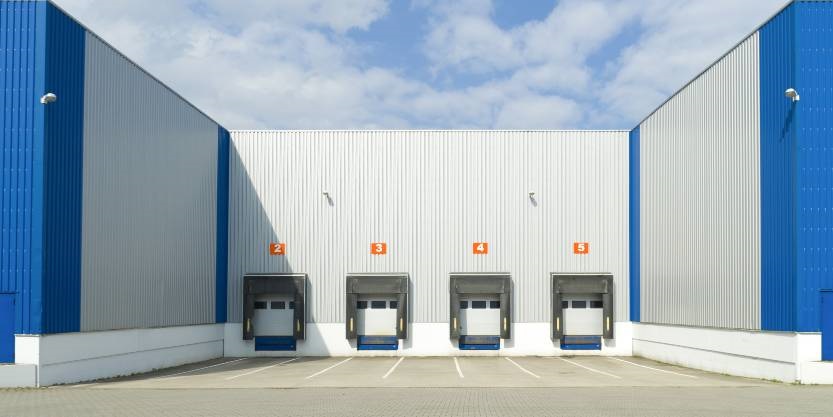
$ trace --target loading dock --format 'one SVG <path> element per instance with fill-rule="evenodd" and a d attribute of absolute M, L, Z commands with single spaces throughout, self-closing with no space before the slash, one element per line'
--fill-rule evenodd
<path fill-rule="evenodd" d="M 614 338 L 613 329 L 613 275 L 608 273 L 593 273 L 589 274 L 571 273 L 552 273 L 552 339 L 560 341 L 561 348 L 565 350 L 601 350 L 602 339 L 610 339 Z"/>
<path fill-rule="evenodd" d="M 378 274 L 349 274 L 346 279 L 346 319 L 345 323 L 347 339 L 356 340 L 356 346 L 358 350 L 397 350 L 401 339 L 407 339 L 408 307 L 408 296 L 409 278 L 407 273 L 382 273 Z"/>
<path fill-rule="evenodd" d="M 500 339 L 511 339 L 511 300 L 512 290 L 511 275 L 507 273 L 452 273 L 450 277 L 450 339 L 458 341 L 458 347 L 462 350 L 496 350 L 500 348 Z"/>
<path fill-rule="evenodd" d="M 303 340 L 305 336 L 305 299 L 307 278 L 306 274 L 246 274 L 244 278 L 244 289 L 243 340 L 255 340 L 255 351 L 294 351 L 298 340 Z"/>

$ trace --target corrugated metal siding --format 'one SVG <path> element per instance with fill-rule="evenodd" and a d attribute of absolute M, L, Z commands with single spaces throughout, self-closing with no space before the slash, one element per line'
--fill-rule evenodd
<path fill-rule="evenodd" d="M 641 313 L 640 257 L 640 138 L 640 128 L 636 127 L 629 134 L 629 249 L 629 281 L 630 297 L 629 301 L 631 321 L 640 322 Z"/>
<path fill-rule="evenodd" d="M 233 131 L 230 171 L 229 284 L 229 321 L 241 322 L 242 276 L 249 272 L 293 272 L 310 274 L 310 318 L 316 322 L 343 322 L 345 274 L 355 272 L 408 272 L 412 282 L 413 322 L 448 322 L 448 273 L 511 271 L 514 283 L 514 322 L 547 322 L 551 314 L 549 272 L 612 272 L 615 276 L 615 320 L 628 321 L 628 132 L 384 131 Z M 287 256 L 268 256 L 268 246 L 270 242 L 287 242 Z M 370 256 L 370 242 L 388 242 L 388 256 Z M 590 255 L 572 255 L 572 242 L 590 242 Z M 489 255 L 472 255 L 472 242 L 490 242 Z M 535 201 L 530 200 L 528 192 L 535 192 Z M 321 194 L 326 190 L 332 201 Z"/>
<path fill-rule="evenodd" d="M 215 321 L 216 194 L 217 190 L 218 126 L 190 105 L 89 32 L 86 45 L 82 266 L 82 330 L 95 330 L 211 323 Z"/>
<path fill-rule="evenodd" d="M 760 328 L 759 86 L 758 35 L 754 34 L 675 96 L 655 113 L 640 125 L 641 204 L 641 265 L 642 305 L 641 318 L 643 322 L 729 328 Z"/>
<path fill-rule="evenodd" d="M 46 76 L 45 91 L 55 93 L 59 99 L 45 107 L 44 164 L 44 204 L 43 217 L 45 237 L 43 241 L 43 276 L 42 280 L 43 302 L 42 333 L 53 333 L 79 331 L 80 322 L 82 166 L 83 154 L 84 67 L 85 29 L 50 3 L 47 8 Z"/>
<path fill-rule="evenodd" d="M 795 111 L 797 107 L 784 97 L 784 90 L 795 85 L 794 60 L 794 6 L 789 6 L 760 29 L 760 58 L 761 164 L 760 168 L 761 192 L 761 329 L 786 331 L 795 329 L 796 294 L 795 197 Z"/>
<path fill-rule="evenodd" d="M 797 300 L 797 331 L 819 331 L 821 314 L 820 307 L 821 298 L 820 289 L 833 289 L 833 2 L 799 2 L 794 4 L 796 24 L 796 84 L 802 100 L 797 105 L 797 123 L 798 137 L 796 158 L 797 168 L 796 200 L 797 218 L 797 269 L 798 273 Z"/>
<path fill-rule="evenodd" d="M 2 130 L 2 159 L 0 163 L 2 174 L 2 196 L 0 200 L 0 222 L 2 226 L 2 246 L 0 250 L 0 292 L 17 293 L 15 309 L 15 333 L 39 333 L 41 329 L 41 282 L 43 182 L 43 107 L 37 102 L 44 89 L 46 26 L 45 3 L 22 1 L 0 2 L 0 78 L 2 82 L 2 93 L 0 97 L 0 126 Z"/>

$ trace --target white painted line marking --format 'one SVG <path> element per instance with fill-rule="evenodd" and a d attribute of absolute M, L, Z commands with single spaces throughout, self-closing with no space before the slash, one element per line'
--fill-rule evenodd
<path fill-rule="evenodd" d="M 453 358 L 457 372 L 460 378 L 464 378 L 461 368 L 458 361 L 457 357 L 455 357 Z"/>
<path fill-rule="evenodd" d="M 298 360 L 301 357 L 296 357 L 291 359 L 287 360 L 267 366 L 255 369 L 255 370 L 225 378 L 225 380 L 231 380 L 245 376 L 251 375 L 268 369 Z"/>
<path fill-rule="evenodd" d="M 94 386 L 100 384 L 98 383 L 80 383 L 82 384 L 78 384 L 70 386 L 70 388 L 84 388 Z"/>
<path fill-rule="evenodd" d="M 630 364 L 639 367 L 656 371 L 661 372 L 672 374 L 685 377 L 697 379 L 696 376 L 684 374 L 666 370 L 651 367 L 639 364 L 625 360 L 617 358 L 612 357 L 608 357 L 608 359 L 616 360 L 622 362 Z"/>
<path fill-rule="evenodd" d="M 541 377 L 532 372 L 524 368 L 520 365 L 508 357 L 505 357 L 505 359 L 512 363 L 514 365 L 522 371 L 536 378 L 540 378 Z"/>
<path fill-rule="evenodd" d="M 404 357 L 400 357 L 400 358 L 389 370 L 382 378 L 385 379 L 391 374 L 393 373 L 393 372 L 404 359 Z"/>
<path fill-rule="evenodd" d="M 333 365 L 322 370 L 316 373 L 306 377 L 305 379 L 309 379 L 324 373 L 336 367 L 353 359 L 353 357 L 350 357 L 346 359 Z"/>
<path fill-rule="evenodd" d="M 619 379 L 623 379 L 619 376 L 615 375 L 605 372 L 594 369 L 580 364 L 560 357 L 556 358 L 559 359 L 565 362 L 569 363 L 573 365 L 593 372 L 604 375 L 614 378 Z"/>
<path fill-rule="evenodd" d="M 181 372 L 169 375 L 162 376 L 155 379 L 166 379 L 175 378 L 185 374 L 211 368 L 228 364 L 234 363 L 248 359 L 249 358 L 240 358 L 238 359 L 224 362 L 217 364 L 212 365 L 199 368 Z"/>

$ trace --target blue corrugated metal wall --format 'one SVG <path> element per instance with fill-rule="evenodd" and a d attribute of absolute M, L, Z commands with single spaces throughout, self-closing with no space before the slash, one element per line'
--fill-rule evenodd
<path fill-rule="evenodd" d="M 833 2 L 799 2 L 795 4 L 795 67 L 796 87 L 802 99 L 797 106 L 796 194 L 797 234 L 796 248 L 797 252 L 797 331 L 820 331 L 820 315 L 821 289 L 833 289 L 833 47 Z"/>
<path fill-rule="evenodd" d="M 641 319 L 641 304 L 640 257 L 640 129 L 638 125 L 629 133 L 629 268 L 630 320 L 637 322 Z"/>
<path fill-rule="evenodd" d="M 75 331 L 79 329 L 80 269 L 81 175 L 83 132 L 84 29 L 48 2 L 8 1 L 0 3 L 0 51 L 3 86 L 1 122 L 3 155 L 2 164 L 2 256 L 0 260 L 0 292 L 16 293 L 15 333 L 32 334 Z M 59 98 L 54 104 L 42 105 L 38 100 L 45 92 L 54 92 Z"/>
<path fill-rule="evenodd" d="M 796 106 L 784 97 L 784 90 L 795 85 L 794 62 L 794 6 L 789 6 L 760 29 L 760 125 L 761 144 L 760 149 L 761 201 L 761 326 L 763 330 L 791 330 L 795 328 L 796 249 L 795 244 L 795 157 L 795 116 Z"/>
<path fill-rule="evenodd" d="M 44 89 L 46 6 L 44 2 L 0 2 L 0 76 L 2 80 L 0 123 L 2 130 L 2 198 L 0 202 L 2 230 L 2 244 L 0 258 L 0 292 L 16 293 L 14 333 L 36 333 L 40 331 L 41 292 L 40 287 L 42 244 L 42 223 L 43 107 L 37 102 Z"/>
<path fill-rule="evenodd" d="M 227 319 L 228 249 L 229 177 L 229 156 L 230 136 L 228 131 L 222 127 L 218 127 L 218 145 L 217 184 L 217 207 L 216 214 L 217 218 L 216 235 L 216 266 L 215 271 L 216 277 L 215 298 L 215 322 L 220 323 L 225 323 Z"/>
<path fill-rule="evenodd" d="M 50 3 L 47 8 L 46 22 L 47 26 L 45 91 L 55 93 L 59 100 L 45 107 L 44 163 L 44 208 L 43 273 L 42 277 L 43 303 L 42 333 L 54 333 L 78 331 L 80 327 L 81 251 L 81 226 L 82 212 L 84 77 L 86 32 L 84 28 Z"/>

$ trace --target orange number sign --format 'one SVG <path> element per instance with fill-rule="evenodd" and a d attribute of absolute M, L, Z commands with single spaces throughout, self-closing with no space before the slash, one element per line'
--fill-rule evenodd
<path fill-rule="evenodd" d="M 286 255 L 286 243 L 273 243 L 275 242 L 269 244 L 269 254 L 272 256 L 281 256 Z"/>
<path fill-rule="evenodd" d="M 583 255 L 589 254 L 589 242 L 574 242 L 573 245 L 573 250 L 574 254 Z"/>
<path fill-rule="evenodd" d="M 472 248 L 472 252 L 477 255 L 488 254 L 489 250 L 489 243 L 487 242 L 474 242 Z"/>
<path fill-rule="evenodd" d="M 386 255 L 387 253 L 387 244 L 383 242 L 373 242 L 375 243 L 371 243 L 371 249 L 370 251 L 371 255 Z"/>

